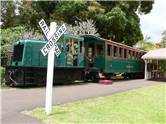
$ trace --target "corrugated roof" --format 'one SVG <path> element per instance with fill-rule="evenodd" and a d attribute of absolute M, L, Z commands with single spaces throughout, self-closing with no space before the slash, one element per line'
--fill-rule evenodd
<path fill-rule="evenodd" d="M 140 58 L 144 59 L 150 59 L 163 60 L 163 59 L 166 60 L 166 48 L 162 48 L 158 49 L 152 50 L 147 53 Z"/>

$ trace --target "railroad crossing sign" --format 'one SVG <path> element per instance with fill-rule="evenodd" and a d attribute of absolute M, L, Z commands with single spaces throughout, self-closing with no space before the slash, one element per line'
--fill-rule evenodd
<path fill-rule="evenodd" d="M 60 37 L 61 37 L 64 32 L 65 34 L 66 28 L 65 24 L 62 25 L 57 31 L 58 32 L 56 32 L 51 36 L 50 37 L 48 36 L 49 30 L 47 25 L 44 20 L 45 19 L 41 19 L 39 22 L 39 24 L 48 41 L 41 50 L 41 52 L 42 52 L 44 56 L 46 56 L 50 50 L 51 49 L 52 49 L 54 45 L 55 47 L 55 52 L 56 56 L 59 56 L 61 52 L 56 43 Z"/>
<path fill-rule="evenodd" d="M 56 56 L 59 56 L 61 52 L 56 43 L 58 40 L 66 30 L 66 26 L 63 24 L 56 32 L 56 27 L 57 27 L 55 22 L 50 23 L 50 31 L 47 25 L 44 20 L 45 19 L 41 19 L 39 22 L 39 24 L 44 34 L 48 41 L 41 50 L 42 53 L 45 57 L 48 53 L 47 71 L 47 78 L 46 93 L 45 110 L 47 115 L 51 113 L 52 109 L 52 92 L 53 80 L 54 64 L 54 54 L 55 52 Z"/>

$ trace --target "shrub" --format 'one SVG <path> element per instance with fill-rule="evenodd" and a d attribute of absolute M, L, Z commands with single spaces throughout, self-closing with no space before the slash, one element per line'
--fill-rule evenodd
<path fill-rule="evenodd" d="M 0 66 L 0 75 L 1 85 L 5 76 L 5 68 Z"/>

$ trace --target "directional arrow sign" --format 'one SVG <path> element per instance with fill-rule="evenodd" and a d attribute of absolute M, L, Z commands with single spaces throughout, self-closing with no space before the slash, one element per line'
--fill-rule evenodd
<path fill-rule="evenodd" d="M 49 31 L 49 30 L 44 20 L 42 19 L 39 23 L 40 26 L 46 37 L 48 41 L 41 50 L 42 53 L 45 57 L 47 55 L 49 51 L 53 48 L 54 45 L 55 47 L 55 52 L 56 56 L 59 56 L 61 52 L 56 43 L 62 35 L 64 32 L 65 34 L 66 28 L 65 24 L 62 25 L 57 31 L 58 32 L 56 32 L 49 38 L 47 35 Z"/>

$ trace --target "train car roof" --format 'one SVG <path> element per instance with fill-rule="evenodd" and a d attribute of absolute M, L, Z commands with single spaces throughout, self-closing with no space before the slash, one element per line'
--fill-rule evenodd
<path fill-rule="evenodd" d="M 48 41 L 46 40 L 32 39 L 22 39 L 17 41 L 16 40 L 15 44 L 22 43 L 20 42 L 29 43 L 37 43 L 35 42 L 40 43 L 44 43 Z M 71 38 L 78 39 L 82 41 L 85 39 L 79 35 L 68 34 L 64 34 L 63 37 L 66 38 Z"/>
<path fill-rule="evenodd" d="M 63 38 L 71 38 L 78 39 L 82 41 L 85 39 L 79 35 L 67 34 L 62 35 L 65 37 Z"/>
<path fill-rule="evenodd" d="M 19 41 L 15 42 L 15 44 L 24 43 L 22 42 L 27 43 L 46 43 L 48 41 L 44 40 L 32 39 L 20 39 L 22 40 L 17 40 Z"/>
<path fill-rule="evenodd" d="M 93 39 L 104 41 L 102 42 L 106 42 L 112 44 L 116 46 L 120 46 L 124 48 L 130 49 L 131 50 L 135 51 L 139 52 L 137 51 L 141 52 L 145 52 L 146 53 L 145 51 L 140 49 L 129 46 L 124 44 L 120 43 L 110 40 L 103 38 L 93 35 L 89 34 L 84 34 L 86 35 L 82 35 L 80 36 L 86 37 L 95 38 Z"/>

